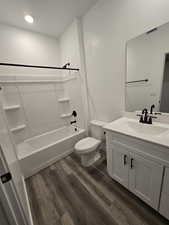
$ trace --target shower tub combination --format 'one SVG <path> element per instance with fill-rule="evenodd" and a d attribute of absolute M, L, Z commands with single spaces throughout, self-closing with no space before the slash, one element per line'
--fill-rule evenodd
<path fill-rule="evenodd" d="M 70 154 L 70 153 L 74 151 L 74 147 L 75 143 L 86 136 L 86 133 L 84 129 L 79 129 L 78 127 L 77 132 L 74 127 L 70 126 L 66 126 L 61 128 L 60 128 L 43 134 L 26 140 L 18 145 L 17 146 L 17 153 L 21 168 L 25 178 L 31 176 L 39 171 L 44 168 L 45 168 L 60 159 Z"/>

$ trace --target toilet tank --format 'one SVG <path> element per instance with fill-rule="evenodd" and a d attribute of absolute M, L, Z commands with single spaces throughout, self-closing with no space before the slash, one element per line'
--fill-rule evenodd
<path fill-rule="evenodd" d="M 106 125 L 106 122 L 96 120 L 92 120 L 90 123 L 90 135 L 95 138 L 99 140 L 103 140 L 105 139 L 104 134 L 103 126 Z"/>

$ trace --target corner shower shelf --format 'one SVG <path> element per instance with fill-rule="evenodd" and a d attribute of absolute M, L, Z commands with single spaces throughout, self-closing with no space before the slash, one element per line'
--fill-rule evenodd
<path fill-rule="evenodd" d="M 20 125 L 16 127 L 10 129 L 11 132 L 19 131 L 20 130 L 25 129 L 26 125 L 24 124 L 22 125 Z"/>
<path fill-rule="evenodd" d="M 58 102 L 62 103 L 67 102 L 69 102 L 71 100 L 67 97 L 63 98 L 58 99 Z"/>
<path fill-rule="evenodd" d="M 2 108 L 6 111 L 19 109 L 20 107 L 20 105 L 12 105 L 10 106 L 5 106 Z"/>
<path fill-rule="evenodd" d="M 61 118 L 67 118 L 72 116 L 72 113 L 67 113 L 69 114 L 63 114 L 62 113 Z"/>

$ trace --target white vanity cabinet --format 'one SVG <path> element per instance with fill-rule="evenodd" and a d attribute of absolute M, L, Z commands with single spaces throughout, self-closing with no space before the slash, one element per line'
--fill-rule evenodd
<path fill-rule="evenodd" d="M 155 162 L 151 158 L 147 159 L 146 157 L 138 155 L 138 154 L 133 153 L 129 156 L 131 157 L 131 162 L 132 166 L 130 166 L 129 177 L 129 189 L 141 199 L 155 209 L 158 209 L 160 193 L 162 181 L 163 170 L 163 166 Z"/>
<path fill-rule="evenodd" d="M 122 145 L 115 141 L 111 143 L 113 144 L 109 146 L 110 148 L 110 150 L 108 154 L 108 158 L 110 158 L 111 162 L 107 165 L 111 168 L 109 168 L 109 173 L 110 173 L 112 178 L 113 178 L 117 181 L 123 185 L 127 188 L 128 188 L 129 184 L 129 160 L 129 149 L 125 146 Z"/>
<path fill-rule="evenodd" d="M 127 136 L 123 139 L 123 135 L 119 135 L 112 132 L 106 132 L 107 146 L 108 171 L 109 175 L 118 182 L 120 183 L 152 207 L 157 210 L 159 205 L 161 187 L 163 174 L 163 166 L 154 159 L 151 155 L 147 154 L 135 146 L 132 145 L 132 141 Z"/>
<path fill-rule="evenodd" d="M 161 197 L 160 205 L 160 209 L 159 210 L 162 215 L 169 219 L 169 168 L 166 167 L 165 170 L 163 183 Z"/>

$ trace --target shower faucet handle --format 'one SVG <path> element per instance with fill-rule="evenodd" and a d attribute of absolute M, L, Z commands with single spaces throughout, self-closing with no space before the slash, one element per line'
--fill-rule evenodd
<path fill-rule="evenodd" d="M 74 110 L 73 109 L 72 116 L 77 117 L 77 112 Z"/>
<path fill-rule="evenodd" d="M 71 125 L 77 122 L 76 120 L 72 121 L 70 123 Z"/>

